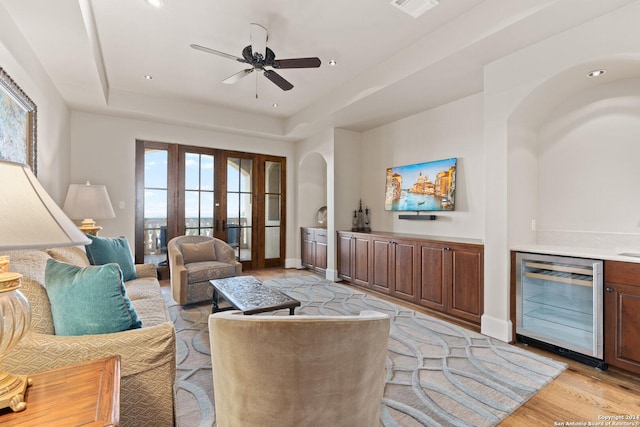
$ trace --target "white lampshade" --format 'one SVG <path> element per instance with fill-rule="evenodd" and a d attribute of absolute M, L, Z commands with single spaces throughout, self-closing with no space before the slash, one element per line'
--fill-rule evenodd
<path fill-rule="evenodd" d="M 22 164 L 4 161 L 0 161 L 0 237 L 0 250 L 6 250 L 84 245 L 89 244 L 90 240 L 81 232 L 44 190 L 28 167 Z M 0 260 L 0 359 L 4 358 L 29 330 L 31 317 L 31 310 L 28 299 L 20 292 L 22 274 L 9 272 L 9 256 L 3 255 Z M 32 382 L 27 375 L 17 375 L 2 371 L 0 375 L 0 408 L 10 408 L 16 412 L 26 409 L 25 390 Z"/>
<path fill-rule="evenodd" d="M 92 185 L 88 180 L 86 184 L 70 184 L 63 208 L 64 212 L 72 219 L 78 220 L 87 218 L 98 219 L 108 219 L 115 218 L 115 214 L 105 185 Z"/>
<path fill-rule="evenodd" d="M 24 249 L 33 248 L 46 248 L 89 244 L 90 240 L 82 233 L 51 198 L 42 187 L 28 167 L 22 164 L 4 161 L 0 161 L 0 237 L 0 250 Z"/>

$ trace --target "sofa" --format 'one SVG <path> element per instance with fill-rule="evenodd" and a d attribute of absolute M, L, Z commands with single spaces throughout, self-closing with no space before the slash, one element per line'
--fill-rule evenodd
<path fill-rule="evenodd" d="M 185 236 L 178 236 L 170 240 L 167 246 L 170 271 L 170 279 L 173 298 L 180 306 L 205 301 L 212 302 L 213 288 L 209 282 L 211 280 L 236 276 L 242 274 L 242 264 L 236 260 L 234 249 L 221 239 L 198 235 L 189 235 Z"/>
<path fill-rule="evenodd" d="M 45 286 L 45 267 L 49 259 L 81 267 L 89 266 L 89 261 L 83 247 L 15 251 L 2 253 L 10 256 L 10 271 L 23 274 L 21 292 L 28 298 L 32 310 L 31 329 L 12 351 L 0 362 L 0 369 L 17 374 L 27 374 L 51 369 L 114 355 L 120 355 L 121 380 L 120 387 L 120 426 L 152 426 L 157 427 L 174 425 L 174 387 L 176 368 L 176 335 L 157 278 L 155 266 L 151 264 L 135 265 L 136 278 L 124 283 L 127 295 L 142 324 L 141 328 L 97 335 L 63 336 L 55 334 L 50 301 Z"/>

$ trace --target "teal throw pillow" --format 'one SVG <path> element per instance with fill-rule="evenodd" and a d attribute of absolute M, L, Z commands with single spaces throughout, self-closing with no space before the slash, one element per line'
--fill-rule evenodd
<path fill-rule="evenodd" d="M 55 333 L 59 335 L 69 336 L 113 333 L 130 329 L 141 328 L 142 324 L 126 293 L 120 267 L 114 263 L 97 266 L 79 267 L 49 259 L 46 264 L 45 275 L 45 286 L 50 301 Z"/>
<path fill-rule="evenodd" d="M 136 278 L 136 273 L 133 259 L 127 239 L 123 237 L 115 238 L 106 238 L 89 235 L 86 236 L 91 240 L 91 244 L 84 246 L 89 260 L 92 265 L 103 265 L 109 263 L 117 263 L 122 270 L 125 282 Z"/>

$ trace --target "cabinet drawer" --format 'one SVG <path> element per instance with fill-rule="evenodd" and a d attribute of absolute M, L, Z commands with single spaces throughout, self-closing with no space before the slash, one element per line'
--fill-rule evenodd
<path fill-rule="evenodd" d="M 315 232 L 315 241 L 319 243 L 327 243 L 327 231 L 323 229 L 316 229 Z"/>
<path fill-rule="evenodd" d="M 314 229 L 304 228 L 302 230 L 302 238 L 305 240 L 314 240 Z"/>
<path fill-rule="evenodd" d="M 640 263 L 636 263 L 613 261 L 605 261 L 604 268 L 604 274 L 605 282 L 624 284 L 640 287 Z"/>

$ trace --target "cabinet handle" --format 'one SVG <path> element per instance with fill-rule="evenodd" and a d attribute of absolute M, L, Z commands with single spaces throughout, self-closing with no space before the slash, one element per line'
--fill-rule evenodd
<path fill-rule="evenodd" d="M 607 287 L 606 290 L 606 292 L 611 293 L 615 292 L 614 291 L 614 289 L 610 287 Z"/>
<path fill-rule="evenodd" d="M 453 250 L 449 247 L 444 247 L 443 250 L 446 251 L 450 251 Z"/>

